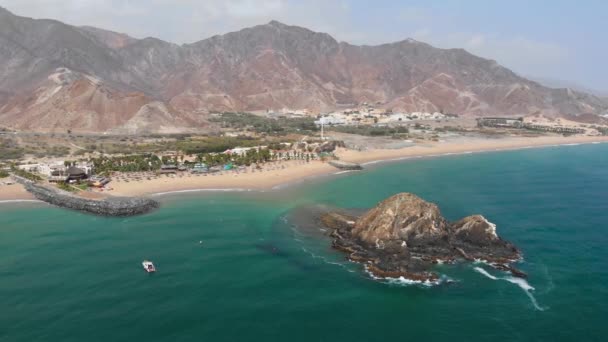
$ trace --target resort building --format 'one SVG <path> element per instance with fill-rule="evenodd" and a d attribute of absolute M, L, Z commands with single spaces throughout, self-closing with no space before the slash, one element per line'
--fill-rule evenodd
<path fill-rule="evenodd" d="M 105 186 L 106 184 L 110 183 L 110 179 L 103 177 L 92 177 L 88 179 L 88 184 L 93 187 L 101 188 Z"/>
<path fill-rule="evenodd" d="M 49 178 L 54 177 L 63 177 L 67 175 L 68 167 L 66 167 L 64 161 L 55 161 L 57 162 L 19 165 L 18 167 L 22 170 L 34 173 L 36 173 Z M 83 171 L 88 176 L 93 175 L 93 165 L 85 162 L 75 162 L 72 167 L 75 167 Z"/>
<path fill-rule="evenodd" d="M 478 127 L 493 127 L 516 128 L 522 128 L 524 124 L 524 118 L 517 118 L 495 117 L 483 117 L 477 119 L 477 123 Z"/>
<path fill-rule="evenodd" d="M 225 154 L 234 155 L 238 155 L 242 156 L 246 154 L 248 151 L 253 149 L 258 150 L 266 149 L 268 147 L 266 146 L 257 146 L 253 147 L 236 147 L 232 149 L 229 149 L 223 152 Z"/>
<path fill-rule="evenodd" d="M 88 176 L 84 170 L 73 166 L 69 168 L 68 168 L 66 172 L 66 181 L 69 182 L 79 182 L 87 178 Z"/>
<path fill-rule="evenodd" d="M 318 120 L 314 121 L 315 125 L 319 126 L 324 125 L 345 125 L 347 121 L 345 120 L 347 119 L 342 116 L 344 115 L 337 116 L 339 115 L 333 115 L 329 116 L 326 116 L 322 117 Z"/>
<path fill-rule="evenodd" d="M 160 173 L 163 174 L 177 173 L 178 169 L 178 166 L 173 164 L 168 164 L 166 165 L 162 165 L 160 169 Z"/>
<path fill-rule="evenodd" d="M 209 169 L 206 164 L 202 163 L 196 163 L 191 170 L 192 173 L 205 173 L 209 172 Z"/>
<path fill-rule="evenodd" d="M 532 124 L 525 124 L 524 126 L 526 129 L 533 130 L 548 132 L 558 133 L 563 134 L 582 134 L 586 132 L 586 130 L 582 128 L 565 127 L 559 126 L 551 126 Z"/>

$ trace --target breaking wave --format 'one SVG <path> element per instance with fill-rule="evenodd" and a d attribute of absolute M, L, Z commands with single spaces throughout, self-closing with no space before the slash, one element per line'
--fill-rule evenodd
<path fill-rule="evenodd" d="M 45 203 L 39 200 L 0 200 L 0 204 L 11 203 Z"/>
<path fill-rule="evenodd" d="M 501 278 L 494 276 L 489 273 L 484 269 L 480 267 L 474 267 L 474 270 L 490 279 L 495 280 L 503 280 L 511 283 L 516 285 L 522 289 L 526 294 L 530 298 L 531 302 L 535 308 L 540 311 L 544 311 L 546 308 L 541 307 L 538 303 L 536 299 L 533 295 L 531 291 L 535 291 L 535 288 L 529 284 L 526 280 L 520 278 L 516 278 L 511 276 L 505 277 L 501 277 Z"/>
<path fill-rule="evenodd" d="M 439 279 L 435 281 L 431 281 L 427 280 L 426 281 L 414 280 L 406 278 L 402 276 L 397 278 L 385 277 L 380 277 L 376 276 L 369 270 L 367 264 L 364 267 L 365 272 L 374 280 L 382 282 L 386 284 L 404 286 L 410 286 L 415 285 L 429 287 L 446 283 L 450 283 L 455 281 L 447 276 L 442 274 Z"/>
<path fill-rule="evenodd" d="M 150 195 L 153 196 L 161 196 L 175 194 L 185 193 L 206 192 L 251 192 L 255 191 L 260 192 L 265 192 L 261 190 L 260 190 L 241 188 L 224 188 L 210 189 L 206 189 L 202 188 L 204 189 L 196 189 L 180 190 L 164 192 L 154 193 Z"/>
<path fill-rule="evenodd" d="M 349 173 L 359 171 L 357 170 L 346 170 L 342 171 L 339 171 L 333 174 L 337 175 Z"/>

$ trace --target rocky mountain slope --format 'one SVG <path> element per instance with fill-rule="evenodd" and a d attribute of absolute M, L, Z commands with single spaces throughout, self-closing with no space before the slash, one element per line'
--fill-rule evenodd
<path fill-rule="evenodd" d="M 552 116 L 598 114 L 608 111 L 608 102 L 594 96 L 566 89 L 550 89 L 518 76 L 495 62 L 474 56 L 461 49 L 440 49 L 412 40 L 376 46 L 357 46 L 337 41 L 329 35 L 274 22 L 180 46 L 153 38 L 137 39 L 122 34 L 89 27 L 75 27 L 52 20 L 37 20 L 16 16 L 0 7 L 0 121 L 18 129 L 43 130 L 69 129 L 85 131 L 122 131 L 136 133 L 151 130 L 168 132 L 205 127 L 208 111 L 257 110 L 291 108 L 323 110 L 364 102 L 381 103 L 383 107 L 407 111 L 443 111 L 467 115 L 523 115 L 537 113 Z"/>
<path fill-rule="evenodd" d="M 499 269 L 509 271 L 515 275 L 526 277 L 523 273 L 508 265 L 522 256 L 517 248 L 497 235 L 496 226 L 480 215 L 469 216 L 453 223 L 448 222 L 441 214 L 439 208 L 434 204 L 425 201 L 410 193 L 399 193 L 385 200 L 358 218 L 335 212 L 326 213 L 321 216 L 321 223 L 332 230 L 333 247 L 348 253 L 350 260 L 363 263 L 372 274 L 379 277 L 403 277 L 414 280 L 427 281 L 436 281 L 439 277 L 430 271 L 431 265 L 440 262 L 453 262 L 459 259 L 470 260 L 484 260 Z"/>

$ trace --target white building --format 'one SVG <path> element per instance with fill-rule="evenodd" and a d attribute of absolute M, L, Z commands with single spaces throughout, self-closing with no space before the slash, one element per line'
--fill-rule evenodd
<path fill-rule="evenodd" d="M 410 121 L 409 115 L 408 114 L 400 113 L 395 113 L 397 114 L 392 114 L 388 116 L 385 120 L 381 120 L 384 122 L 399 122 Z"/>
<path fill-rule="evenodd" d="M 260 150 L 265 149 L 268 147 L 266 146 L 256 146 L 254 147 L 235 147 L 235 148 L 224 151 L 224 154 L 238 155 L 242 156 L 246 154 L 247 152 L 248 151 L 253 149 Z"/>
<path fill-rule="evenodd" d="M 317 126 L 326 125 L 345 125 L 347 122 L 346 118 L 345 118 L 341 115 L 339 116 L 335 114 L 333 114 L 326 116 L 322 117 L 314 122 Z"/>
<path fill-rule="evenodd" d="M 66 172 L 67 168 L 65 165 L 64 161 L 56 161 L 58 162 L 49 163 L 27 164 L 17 166 L 19 169 L 30 172 L 35 173 L 48 177 L 62 175 Z M 91 175 L 93 171 L 93 167 L 91 164 L 84 162 L 78 162 L 74 164 L 74 166 L 84 171 L 87 175 Z"/>
<path fill-rule="evenodd" d="M 47 164 L 45 163 L 39 164 L 38 173 L 39 173 L 45 176 L 49 177 L 55 174 L 63 174 L 66 170 L 66 166 L 65 168 L 64 162 L 55 162 L 57 163 Z"/>

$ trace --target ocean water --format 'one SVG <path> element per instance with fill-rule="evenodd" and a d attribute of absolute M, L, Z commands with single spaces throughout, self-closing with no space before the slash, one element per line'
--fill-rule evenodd
<path fill-rule="evenodd" d="M 0 204 L 0 341 L 407 341 L 606 341 L 608 332 L 608 145 L 600 144 L 452 156 L 373 165 L 365 171 L 320 178 L 272 192 L 196 193 L 162 196 L 163 208 L 149 215 L 132 218 L 100 218 L 33 203 Z M 479 212 L 498 225 L 498 234 L 520 246 L 526 259 L 518 266 L 530 274 L 527 283 L 481 264 L 439 265 L 436 270 L 446 281 L 437 287 L 398 281 L 377 281 L 370 278 L 359 265 L 347 262 L 341 253 L 329 249 L 329 242 L 316 227 L 301 223 L 301 208 L 316 204 L 348 208 L 368 208 L 388 196 L 401 191 L 412 192 L 439 205 L 444 215 L 451 220 Z M 143 259 L 153 259 L 159 272 L 147 275 L 140 264 Z"/>

